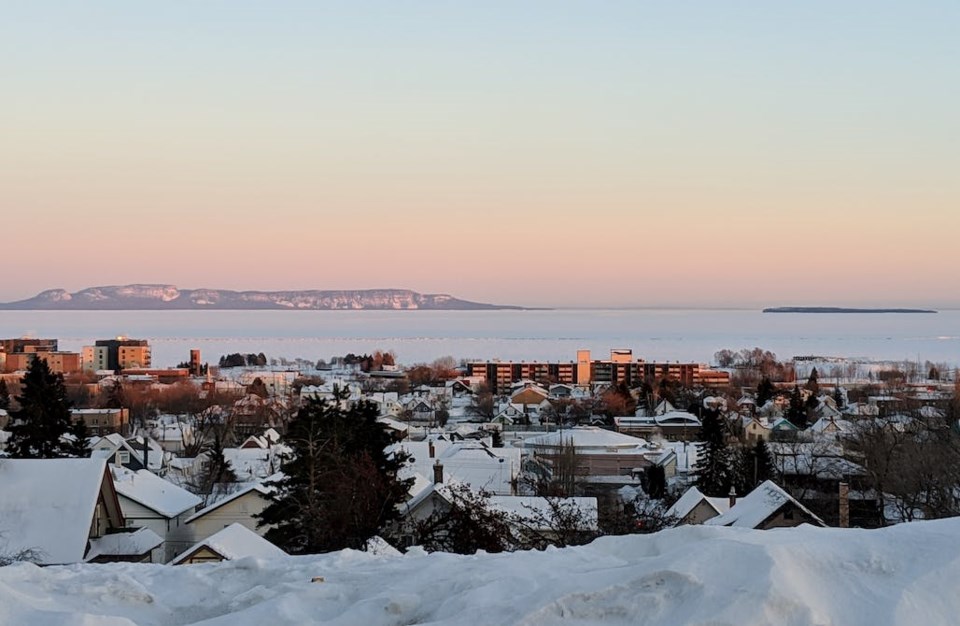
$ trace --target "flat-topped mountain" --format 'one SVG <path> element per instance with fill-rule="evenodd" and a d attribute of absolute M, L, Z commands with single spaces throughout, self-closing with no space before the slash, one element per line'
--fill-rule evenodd
<path fill-rule="evenodd" d="M 60 289 L 45 290 L 32 298 L 8 303 L 0 303 L 0 309 L 13 310 L 248 310 L 252 309 L 283 310 L 473 310 L 519 309 L 523 307 L 472 302 L 444 294 L 424 294 L 404 289 L 263 291 L 238 291 L 214 289 L 180 289 L 171 285 L 134 284 L 132 285 L 92 287 L 73 293 Z"/>

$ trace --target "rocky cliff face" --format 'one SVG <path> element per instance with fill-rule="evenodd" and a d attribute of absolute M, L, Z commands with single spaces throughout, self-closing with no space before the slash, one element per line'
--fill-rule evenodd
<path fill-rule="evenodd" d="M 425 294 L 403 289 L 274 291 L 236 291 L 212 289 L 180 289 L 171 285 L 134 284 L 136 285 L 92 287 L 73 293 L 60 289 L 47 290 L 30 299 L 0 305 L 0 309 L 34 310 L 98 310 L 233 309 L 348 310 L 450 310 L 517 309 L 522 307 L 496 305 L 466 301 L 444 294 Z"/>

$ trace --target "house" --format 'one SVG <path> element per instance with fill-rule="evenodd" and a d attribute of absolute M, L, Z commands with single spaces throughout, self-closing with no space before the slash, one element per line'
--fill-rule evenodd
<path fill-rule="evenodd" d="M 734 527 L 764 530 L 781 527 L 794 527 L 805 523 L 822 527 L 826 526 L 823 520 L 773 482 L 768 480 L 759 485 L 751 492 L 739 500 L 735 500 L 727 512 L 705 521 L 705 525 Z"/>
<path fill-rule="evenodd" d="M 691 487 L 666 512 L 666 517 L 676 519 L 677 525 L 687 524 L 691 525 L 702 524 L 708 520 L 714 518 L 727 512 L 730 508 L 729 498 L 711 497 L 706 496 L 696 487 Z"/>
<path fill-rule="evenodd" d="M 571 447 L 577 456 L 578 462 L 577 472 L 584 476 L 631 476 L 655 463 L 664 453 L 662 447 L 650 445 L 643 439 L 595 427 L 574 427 L 529 438 L 524 441 L 524 447 L 532 451 L 534 455 L 549 462 L 566 448 Z"/>
<path fill-rule="evenodd" d="M 158 549 L 153 556 L 152 562 L 166 562 L 189 545 L 192 540 L 186 527 L 186 520 L 202 502 L 201 498 L 162 478 L 146 470 L 133 471 L 119 466 L 111 466 L 111 471 L 122 511 L 128 527 L 148 528 L 163 540 L 165 545 L 162 551 Z"/>
<path fill-rule="evenodd" d="M 209 505 L 187 518 L 185 523 L 190 537 L 195 541 L 203 539 L 234 523 L 239 523 L 255 533 L 262 535 L 266 532 L 267 528 L 258 528 L 258 521 L 255 516 L 262 512 L 270 502 L 271 489 L 261 483 L 253 483 Z"/>
<path fill-rule="evenodd" d="M 769 441 L 772 430 L 769 422 L 766 418 L 760 417 L 750 417 L 744 418 L 743 432 L 748 443 L 755 443 L 759 440 Z"/>
<path fill-rule="evenodd" d="M 165 466 L 165 452 L 153 439 L 147 438 L 145 449 L 144 439 L 140 437 L 126 439 L 115 433 L 91 440 L 90 446 L 91 450 L 91 458 L 103 459 L 109 463 L 135 471 L 142 469 L 148 469 L 155 473 L 161 473 Z"/>
<path fill-rule="evenodd" d="M 556 529 L 550 525 L 556 512 L 563 514 L 575 510 L 583 533 L 595 533 L 598 528 L 598 500 L 594 497 L 547 498 L 532 496 L 489 496 L 486 502 L 490 510 L 506 513 L 519 534 L 534 534 L 547 539 Z M 411 498 L 401 505 L 401 527 L 411 528 L 429 518 L 433 513 L 448 511 L 454 501 L 454 490 L 450 487 L 462 484 L 454 480 L 433 483 L 418 473 L 410 490 Z M 414 539 L 411 533 L 402 533 L 401 539 L 405 545 L 411 545 Z"/>
<path fill-rule="evenodd" d="M 443 478 L 468 485 L 475 490 L 481 490 L 498 495 L 511 495 L 515 493 L 520 473 L 523 450 L 516 448 L 494 448 L 483 441 L 464 441 L 454 442 L 439 440 L 421 442 L 403 441 L 394 448 L 410 454 L 411 461 L 404 471 L 404 477 L 417 475 L 434 477 L 434 482 L 443 482 Z M 436 476 L 442 477 L 437 481 Z"/>
<path fill-rule="evenodd" d="M 264 559 L 284 557 L 287 553 L 243 525 L 238 523 L 234 523 L 193 545 L 168 563 L 172 565 L 179 565 L 199 563 L 218 562 L 250 557 Z"/>
<path fill-rule="evenodd" d="M 44 565 L 67 564 L 83 562 L 87 556 L 92 542 L 114 532 L 122 532 L 126 525 L 111 475 L 103 459 L 3 459 L 0 463 L 0 524 L 6 551 L 31 550 L 34 554 L 33 562 Z M 119 560 L 129 555 L 113 555 Z"/>
<path fill-rule="evenodd" d="M 164 562 L 156 560 L 157 554 L 164 542 L 163 538 L 148 528 L 140 528 L 132 532 L 122 532 L 110 534 L 90 540 L 90 548 L 84 561 L 95 563 L 118 562 Z"/>
<path fill-rule="evenodd" d="M 699 432 L 701 424 L 699 419 L 689 412 L 674 410 L 652 415 L 644 415 L 640 409 L 635 416 L 627 416 L 615 417 L 614 421 L 617 432 L 638 436 L 647 436 L 658 435 L 670 441 L 687 441 L 695 439 Z"/>

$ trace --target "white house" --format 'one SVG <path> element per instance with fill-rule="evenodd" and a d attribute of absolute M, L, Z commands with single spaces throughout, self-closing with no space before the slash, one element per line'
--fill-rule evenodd
<path fill-rule="evenodd" d="M 191 538 L 186 527 L 186 519 L 196 511 L 196 507 L 201 504 L 201 498 L 145 470 L 133 471 L 112 465 L 111 470 L 122 511 L 128 527 L 139 527 L 148 528 L 162 538 L 165 545 L 161 551 L 158 547 L 153 556 L 153 562 L 165 562 L 191 544 Z"/>

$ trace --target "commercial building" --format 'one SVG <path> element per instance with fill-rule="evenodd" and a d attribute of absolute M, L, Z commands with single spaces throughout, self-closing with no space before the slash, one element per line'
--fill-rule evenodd
<path fill-rule="evenodd" d="M 151 367 L 151 351 L 148 341 L 120 337 L 113 339 L 96 341 L 94 346 L 84 347 L 84 369 L 89 371 L 104 370 L 119 370 Z"/>
<path fill-rule="evenodd" d="M 729 384 L 729 373 L 722 371 L 714 370 L 697 363 L 650 363 L 634 358 L 631 349 L 613 349 L 609 359 L 592 360 L 590 350 L 578 350 L 576 361 L 566 362 L 554 362 L 476 361 L 467 364 L 468 376 L 482 378 L 496 394 L 508 391 L 513 383 L 523 380 L 530 380 L 550 384 L 559 383 L 584 386 L 599 383 L 618 384 L 623 383 L 632 388 L 644 381 L 672 379 L 686 386 L 720 387 Z"/>

